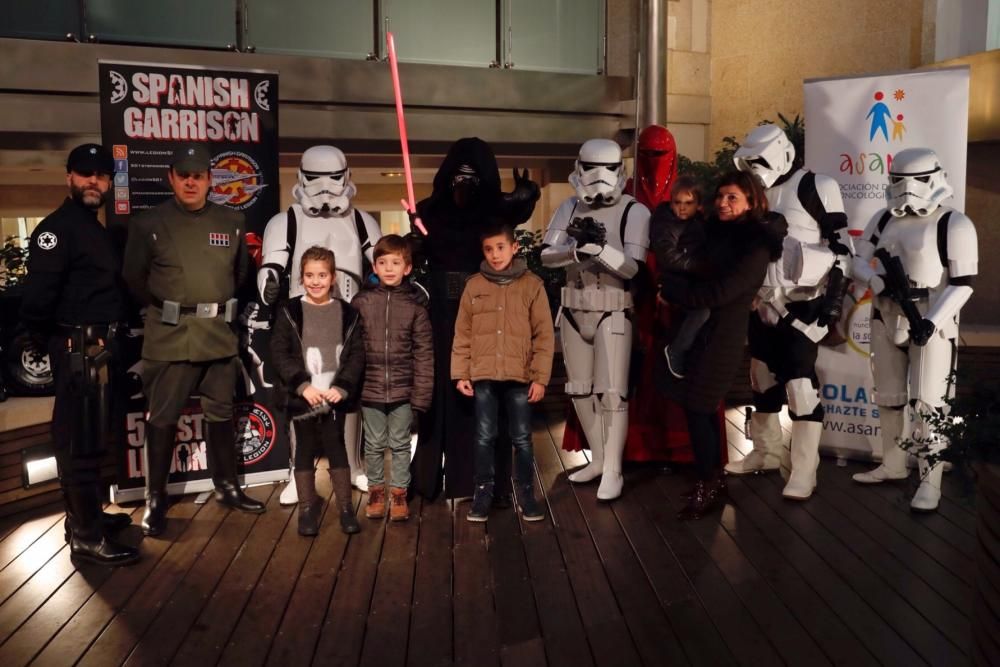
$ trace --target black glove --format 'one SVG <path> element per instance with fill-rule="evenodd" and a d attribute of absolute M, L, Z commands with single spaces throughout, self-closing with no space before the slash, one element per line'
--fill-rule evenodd
<path fill-rule="evenodd" d="M 424 247 L 425 236 L 418 231 L 411 231 L 404 236 L 410 247 L 412 259 L 412 263 L 415 265 L 422 259 Z M 411 221 L 416 217 L 414 213 L 409 213 Z"/>
<path fill-rule="evenodd" d="M 271 305 L 275 303 L 279 296 L 280 289 L 279 284 L 273 273 L 269 272 L 264 285 L 262 293 L 262 298 L 265 305 Z"/>
<path fill-rule="evenodd" d="M 575 240 L 578 246 L 582 246 L 588 244 L 595 244 L 602 247 L 606 244 L 606 231 L 603 225 L 592 218 L 592 217 L 575 217 L 568 226 L 566 231 L 569 236 Z"/>
<path fill-rule="evenodd" d="M 936 328 L 933 322 L 925 318 L 920 321 L 919 326 L 910 329 L 910 339 L 912 343 L 918 346 L 923 346 L 928 343 Z"/>
<path fill-rule="evenodd" d="M 523 205 L 532 204 L 538 200 L 540 196 L 540 189 L 538 184 L 530 179 L 529 169 L 525 168 L 521 174 L 516 167 L 512 169 L 515 186 L 514 190 L 510 193 L 509 198 L 512 203 Z"/>

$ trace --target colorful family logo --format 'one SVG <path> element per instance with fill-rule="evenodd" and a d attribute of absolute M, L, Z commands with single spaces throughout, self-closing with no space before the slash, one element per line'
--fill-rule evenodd
<path fill-rule="evenodd" d="M 890 141 L 888 124 L 892 124 L 892 141 L 903 141 L 906 128 L 903 122 L 905 116 L 900 113 L 894 116 L 888 106 L 883 100 L 885 94 L 881 91 L 876 91 L 873 96 L 875 101 L 864 119 L 870 121 L 869 132 L 869 142 L 874 141 L 876 136 L 880 133 L 885 141 Z M 895 101 L 900 102 L 906 97 L 904 89 L 896 89 L 893 95 Z"/>

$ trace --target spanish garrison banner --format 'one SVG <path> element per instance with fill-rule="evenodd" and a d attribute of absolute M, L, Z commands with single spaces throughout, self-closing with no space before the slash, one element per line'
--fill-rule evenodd
<path fill-rule="evenodd" d="M 246 241 L 254 262 L 251 274 L 259 266 L 263 229 L 279 207 L 278 122 L 278 75 L 273 72 L 131 62 L 99 61 L 102 140 L 116 158 L 113 192 L 106 211 L 109 228 L 125 237 L 131 217 L 172 197 L 167 179 L 168 167 L 176 152 L 195 142 L 204 145 L 212 155 L 210 201 L 242 212 L 247 220 Z M 286 478 L 289 452 L 283 413 L 276 408 L 275 383 L 268 364 L 269 314 L 257 304 L 252 277 L 241 299 L 241 355 L 242 367 L 241 398 L 235 406 L 238 447 L 245 482 L 252 483 Z M 141 322 L 137 317 L 124 344 L 125 388 L 120 392 L 123 450 L 113 499 L 119 501 L 140 498 L 144 484 L 145 399 L 141 384 Z M 168 487 L 172 494 L 211 489 L 199 401 L 194 396 L 178 423 L 177 439 Z"/>
<path fill-rule="evenodd" d="M 969 69 L 960 67 L 805 81 L 805 164 L 808 169 L 834 177 L 839 183 L 851 231 L 858 235 L 886 205 L 885 193 L 893 155 L 906 148 L 929 147 L 937 153 L 954 189 L 954 196 L 944 204 L 964 211 L 968 125 Z M 823 447 L 840 455 L 881 458 L 882 450 L 877 407 L 873 402 L 873 382 L 869 361 L 870 318 L 870 294 L 857 303 L 848 297 L 840 330 L 846 342 L 834 347 L 821 347 L 816 367 L 825 414 Z"/>

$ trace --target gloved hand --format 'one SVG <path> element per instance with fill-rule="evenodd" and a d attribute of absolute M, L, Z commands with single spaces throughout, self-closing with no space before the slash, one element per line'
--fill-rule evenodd
<path fill-rule="evenodd" d="M 578 247 L 580 247 L 592 244 L 602 249 L 606 242 L 606 231 L 604 225 L 588 216 L 588 217 L 578 217 L 573 219 L 568 226 L 566 231 L 568 235 L 576 241 Z"/>
<path fill-rule="evenodd" d="M 936 328 L 933 322 L 925 318 L 920 321 L 918 328 L 910 328 L 910 339 L 912 343 L 918 346 L 923 346 L 928 343 Z"/>
<path fill-rule="evenodd" d="M 280 290 L 278 281 L 275 276 L 274 273 L 269 271 L 262 292 L 262 298 L 265 305 L 273 305 L 278 299 Z"/>
<path fill-rule="evenodd" d="M 530 179 L 529 169 L 525 168 L 521 174 L 516 167 L 512 169 L 515 186 L 514 190 L 510 193 L 509 198 L 512 203 L 523 205 L 532 204 L 538 200 L 540 196 L 540 189 L 537 183 Z"/>

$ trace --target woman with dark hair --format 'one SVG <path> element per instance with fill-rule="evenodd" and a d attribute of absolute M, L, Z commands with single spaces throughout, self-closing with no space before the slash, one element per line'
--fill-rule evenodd
<path fill-rule="evenodd" d="M 714 212 L 704 224 L 705 260 L 718 271 L 710 278 L 695 278 L 689 275 L 666 272 L 661 275 L 661 295 L 666 301 L 688 308 L 709 308 L 711 314 L 700 330 L 688 354 L 684 379 L 676 380 L 668 372 L 659 375 L 666 380 L 665 393 L 684 407 L 695 457 L 698 480 L 688 499 L 687 506 L 678 513 L 679 519 L 696 519 L 718 507 L 725 500 L 726 488 L 722 475 L 718 406 L 730 388 L 741 362 L 752 301 L 764 280 L 768 263 L 780 257 L 787 224 L 782 216 L 768 212 L 767 199 L 759 182 L 749 173 L 731 171 L 719 180 L 714 201 Z"/>

